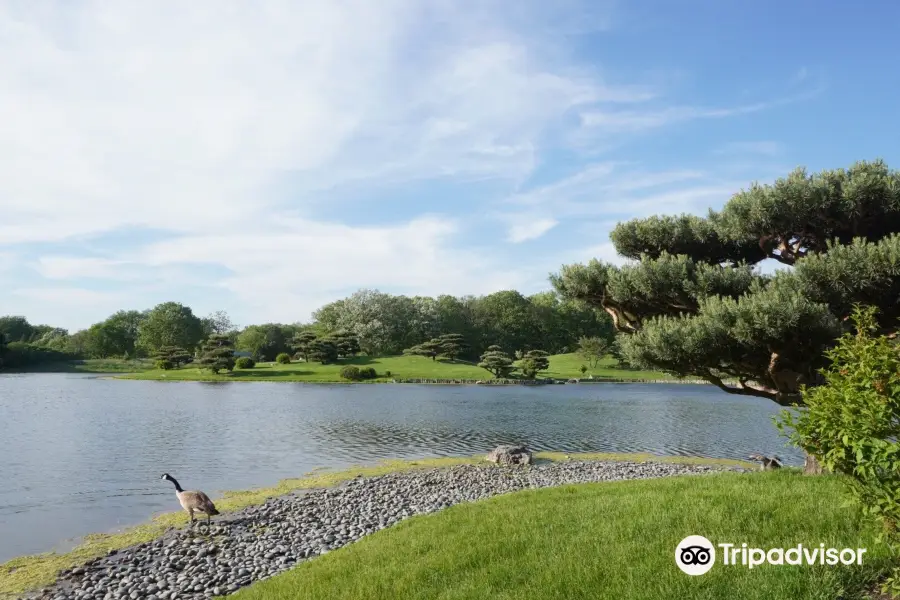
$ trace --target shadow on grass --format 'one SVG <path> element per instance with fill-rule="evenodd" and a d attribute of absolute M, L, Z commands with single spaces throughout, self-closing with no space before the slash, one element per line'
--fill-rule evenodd
<path fill-rule="evenodd" d="M 313 371 L 305 370 L 281 370 L 268 368 L 263 371 L 263 369 L 257 370 L 252 369 L 242 370 L 235 370 L 229 375 L 223 375 L 223 381 L 234 379 L 251 379 L 263 377 L 268 378 L 287 378 L 308 376 L 313 374 Z"/>

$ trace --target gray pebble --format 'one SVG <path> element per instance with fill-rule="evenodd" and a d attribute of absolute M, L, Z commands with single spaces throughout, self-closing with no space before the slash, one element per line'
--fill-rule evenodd
<path fill-rule="evenodd" d="M 109 554 L 62 574 L 55 585 L 43 590 L 41 597 L 56 600 L 99 598 L 106 600 L 175 600 L 230 594 L 247 585 L 285 571 L 298 562 L 322 555 L 409 517 L 434 512 L 450 506 L 515 491 L 578 483 L 652 478 L 675 475 L 708 473 L 721 470 L 715 467 L 661 463 L 570 461 L 509 468 L 486 465 L 466 465 L 354 479 L 337 488 L 295 493 L 222 517 L 210 530 L 170 530 L 159 540 Z"/>

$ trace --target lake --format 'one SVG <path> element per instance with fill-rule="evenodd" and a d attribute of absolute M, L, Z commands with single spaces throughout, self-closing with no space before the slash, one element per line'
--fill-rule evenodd
<path fill-rule="evenodd" d="M 215 383 L 118 381 L 77 374 L 0 375 L 0 533 L 0 562 L 18 555 L 57 549 L 90 532 L 106 532 L 147 520 L 156 513 L 180 509 L 170 484 L 159 479 L 163 471 L 173 474 L 186 489 L 202 489 L 215 498 L 223 490 L 270 486 L 284 478 L 300 476 L 317 467 L 336 467 L 372 463 L 384 458 L 415 458 L 483 453 L 500 443 L 524 442 L 536 450 L 646 452 L 674 455 L 744 458 L 751 452 L 776 453 L 792 465 L 803 463 L 797 449 L 788 448 L 770 421 L 780 408 L 766 400 L 729 395 L 711 386 L 675 384 L 590 384 L 547 386 L 322 385 L 289 383 Z"/>

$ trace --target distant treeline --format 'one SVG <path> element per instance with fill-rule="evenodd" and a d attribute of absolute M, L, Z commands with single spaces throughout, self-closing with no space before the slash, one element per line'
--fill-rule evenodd
<path fill-rule="evenodd" d="M 236 328 L 227 314 L 219 311 L 202 318 L 195 315 L 190 307 L 174 302 L 166 302 L 144 311 L 122 310 L 87 329 L 71 333 L 64 329 L 47 325 L 33 325 L 23 316 L 0 316 L 0 361 L 8 367 L 24 367 L 37 362 L 92 358 L 137 358 L 153 356 L 161 347 L 174 346 L 193 351 L 212 334 L 223 334 L 232 338 L 236 350 L 249 353 L 255 360 L 272 360 L 281 352 L 294 353 L 291 340 L 298 332 L 311 331 L 321 336 L 340 331 L 352 332 L 357 336 L 362 352 L 369 355 L 394 355 L 423 342 L 450 333 L 461 334 L 467 345 L 465 358 L 476 359 L 488 346 L 496 345 L 511 353 L 520 350 L 541 349 L 553 354 L 573 350 L 582 335 L 613 339 L 613 326 L 605 313 L 564 301 L 554 292 L 545 292 L 526 297 L 515 291 L 503 291 L 480 297 L 469 296 L 409 297 L 361 289 L 347 298 L 327 304 L 315 312 L 313 322 L 288 324 L 269 323 Z"/>

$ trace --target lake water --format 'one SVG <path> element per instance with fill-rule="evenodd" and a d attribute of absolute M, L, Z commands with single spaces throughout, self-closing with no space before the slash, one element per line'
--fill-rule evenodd
<path fill-rule="evenodd" d="M 69 374 L 0 375 L 0 562 L 21 554 L 50 550 L 89 532 L 105 532 L 146 520 L 156 513 L 179 509 L 171 485 L 158 479 L 164 471 L 173 474 L 186 489 L 202 489 L 215 498 L 221 490 L 269 486 L 284 478 L 300 476 L 317 467 L 336 467 L 372 463 L 384 458 L 464 455 L 485 452 L 500 443 L 523 442 L 535 450 L 648 452 L 675 455 L 745 458 L 750 452 L 777 453 L 792 465 L 803 462 L 797 450 L 789 448 L 770 422 L 779 407 L 766 400 L 727 395 L 711 386 L 647 384 L 604 384 L 526 387 L 522 386 L 328 385 L 281 383 L 191 383 L 119 381 Z"/>

